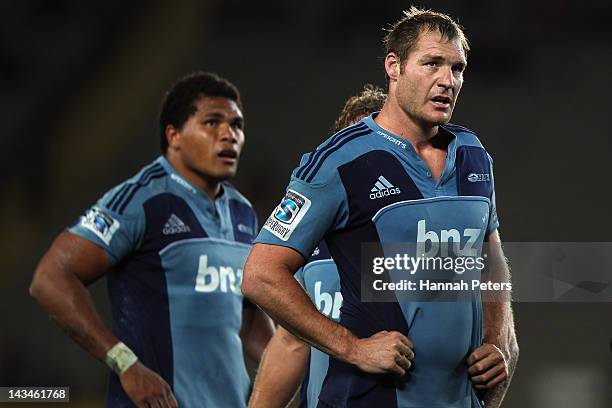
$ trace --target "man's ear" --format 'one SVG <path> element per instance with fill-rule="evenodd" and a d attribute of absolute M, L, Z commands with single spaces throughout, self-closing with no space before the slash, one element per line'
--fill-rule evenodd
<path fill-rule="evenodd" d="M 181 135 L 180 130 L 176 128 L 172 125 L 167 125 L 165 131 L 166 138 L 168 143 L 168 147 L 177 150 L 180 148 Z"/>
<path fill-rule="evenodd" d="M 400 72 L 400 61 L 399 56 L 393 52 L 389 52 L 385 59 L 385 70 L 391 81 L 396 81 L 399 76 Z"/>

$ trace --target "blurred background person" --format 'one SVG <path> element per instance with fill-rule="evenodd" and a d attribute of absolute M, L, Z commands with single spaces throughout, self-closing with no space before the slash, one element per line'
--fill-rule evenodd
<path fill-rule="evenodd" d="M 38 265 L 30 291 L 65 332 L 94 357 L 105 362 L 112 370 L 106 403 L 108 407 L 151 406 L 181 407 L 216 406 L 245 406 L 249 388 L 249 381 L 242 354 L 243 348 L 257 362 L 272 332 L 271 322 L 260 310 L 242 297 L 241 288 L 243 263 L 257 228 L 256 216 L 250 204 L 227 180 L 235 175 L 244 142 L 242 104 L 237 88 L 227 80 L 211 73 L 196 72 L 177 81 L 164 97 L 159 118 L 159 133 L 162 155 L 131 178 L 108 192 L 80 218 L 79 222 L 58 236 Z M 105 275 L 107 279 L 113 319 L 112 332 L 101 321 L 85 286 Z"/>

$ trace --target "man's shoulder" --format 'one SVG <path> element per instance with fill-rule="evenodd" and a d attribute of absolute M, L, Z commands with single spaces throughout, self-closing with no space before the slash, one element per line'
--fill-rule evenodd
<path fill-rule="evenodd" d="M 337 168 L 364 153 L 369 149 L 364 141 L 375 132 L 363 122 L 361 121 L 353 125 L 343 129 L 329 137 L 323 142 L 313 151 L 304 155 L 299 166 L 293 171 L 293 177 L 309 184 L 323 184 L 328 183 L 330 179 L 334 177 Z"/>
<path fill-rule="evenodd" d="M 167 178 L 169 174 L 159 160 L 155 160 L 142 168 L 133 176 L 117 185 L 107 192 L 100 200 L 99 204 L 105 207 L 111 211 L 118 214 L 127 214 L 133 212 L 141 207 L 143 203 L 152 197 L 168 192 Z"/>
<path fill-rule="evenodd" d="M 477 147 L 484 148 L 480 140 L 475 132 L 465 127 L 455 124 L 447 123 L 441 127 L 452 134 L 456 137 L 459 146 L 472 146 Z"/>

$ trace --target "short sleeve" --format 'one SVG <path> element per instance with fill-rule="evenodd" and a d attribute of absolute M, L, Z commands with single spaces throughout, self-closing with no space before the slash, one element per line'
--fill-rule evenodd
<path fill-rule="evenodd" d="M 348 217 L 347 201 L 344 189 L 336 172 L 324 183 L 307 183 L 293 176 L 284 197 L 264 224 L 255 242 L 289 247 L 299 252 L 305 259 L 309 258 L 313 250 L 327 233 L 343 227 Z"/>
<path fill-rule="evenodd" d="M 138 248 L 144 234 L 145 223 L 144 218 L 144 211 L 141 205 L 130 207 L 120 212 L 113 210 L 109 204 L 112 200 L 116 188 L 103 197 L 80 217 L 77 223 L 67 229 L 68 231 L 85 239 L 97 245 L 107 252 L 113 264 L 117 263 L 127 255 Z"/>
<path fill-rule="evenodd" d="M 492 159 L 489 155 L 490 170 L 492 186 L 492 191 L 490 199 L 491 203 L 489 218 L 489 221 L 487 229 L 487 235 L 493 232 L 500 227 L 499 221 L 496 209 L 496 200 L 495 185 L 493 171 L 493 166 Z"/>
<path fill-rule="evenodd" d="M 299 282 L 302 287 L 305 287 L 304 276 L 304 268 L 302 267 L 300 267 L 295 273 L 294 275 L 295 279 Z"/>

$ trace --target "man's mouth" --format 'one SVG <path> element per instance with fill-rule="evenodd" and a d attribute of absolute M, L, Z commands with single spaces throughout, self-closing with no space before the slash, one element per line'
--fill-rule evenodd
<path fill-rule="evenodd" d="M 436 96 L 431 99 L 433 103 L 437 106 L 441 107 L 446 108 L 450 107 L 452 101 L 450 97 L 442 95 L 437 95 L 439 96 Z"/>
<path fill-rule="evenodd" d="M 218 154 L 218 157 L 222 159 L 224 162 L 231 163 L 235 163 L 238 157 L 238 152 L 232 149 L 223 149 L 225 150 L 221 150 Z"/>

